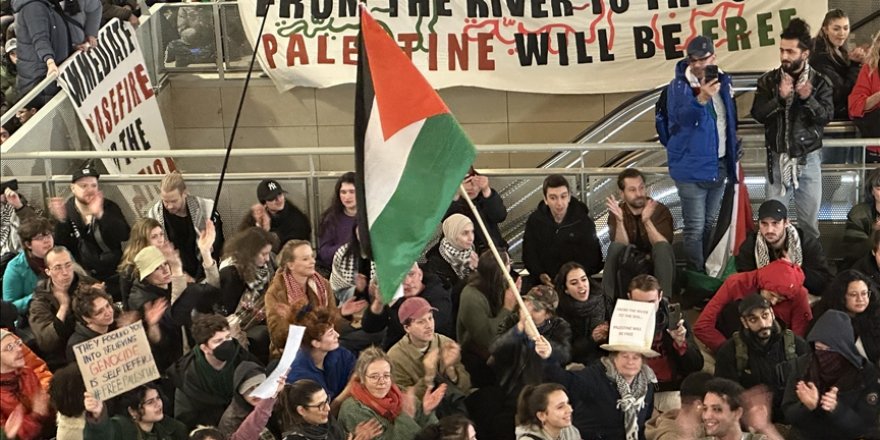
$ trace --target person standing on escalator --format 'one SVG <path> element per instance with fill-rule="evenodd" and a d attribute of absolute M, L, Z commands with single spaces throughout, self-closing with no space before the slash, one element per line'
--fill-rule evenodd
<path fill-rule="evenodd" d="M 705 272 L 705 250 L 716 217 L 719 211 L 726 181 L 735 183 L 737 178 L 736 164 L 739 154 L 739 144 L 736 136 L 737 124 L 737 113 L 730 76 L 716 66 L 715 45 L 709 37 L 697 36 L 688 43 L 686 51 L 687 57 L 676 64 L 675 77 L 666 89 L 666 113 L 668 117 L 668 140 L 665 145 L 667 150 L 669 173 L 675 184 L 680 198 L 684 225 L 684 249 L 688 269 L 699 272 Z"/>

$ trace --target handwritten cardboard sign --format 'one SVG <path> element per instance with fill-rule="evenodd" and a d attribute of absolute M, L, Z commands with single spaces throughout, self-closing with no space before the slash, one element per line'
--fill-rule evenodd
<path fill-rule="evenodd" d="M 75 357 L 87 390 L 98 400 L 106 400 L 161 377 L 155 364 L 142 321 L 134 323 L 73 346 Z"/>
<path fill-rule="evenodd" d="M 609 345 L 643 347 L 650 348 L 654 335 L 656 315 L 655 304 L 651 303 L 620 299 L 616 303 L 610 324 L 609 337 Z"/>

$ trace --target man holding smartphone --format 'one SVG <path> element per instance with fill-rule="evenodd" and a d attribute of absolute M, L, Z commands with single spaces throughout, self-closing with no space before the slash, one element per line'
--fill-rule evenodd
<path fill-rule="evenodd" d="M 670 175 L 676 184 L 681 202 L 684 225 L 684 249 L 688 269 L 699 272 L 705 272 L 705 244 L 711 233 L 711 227 L 719 211 L 726 179 L 736 182 L 736 164 L 739 154 L 739 147 L 736 135 L 737 113 L 729 75 L 719 71 L 716 63 L 715 46 L 712 40 L 704 36 L 696 36 L 687 45 L 687 57 L 677 63 L 675 77 L 666 89 L 669 139 L 666 143 Z"/>

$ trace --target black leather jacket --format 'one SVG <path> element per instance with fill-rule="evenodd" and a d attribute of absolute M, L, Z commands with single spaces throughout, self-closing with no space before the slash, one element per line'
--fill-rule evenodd
<path fill-rule="evenodd" d="M 781 70 L 778 68 L 764 74 L 758 79 L 756 92 L 750 114 L 765 126 L 765 140 L 769 154 L 786 152 L 792 157 L 802 158 L 822 147 L 822 142 L 824 127 L 833 117 L 833 86 L 827 77 L 812 68 L 809 73 L 813 91 L 809 98 L 801 99 L 795 90 L 791 91 L 795 96 L 787 119 L 786 114 L 785 100 L 779 96 L 778 88 L 781 81 Z M 785 141 L 785 135 L 789 135 L 788 142 Z M 791 129 L 787 130 L 790 123 Z"/>

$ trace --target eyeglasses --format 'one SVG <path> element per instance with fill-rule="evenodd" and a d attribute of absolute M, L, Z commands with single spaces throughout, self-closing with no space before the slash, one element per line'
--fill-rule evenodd
<path fill-rule="evenodd" d="M 143 401 L 140 406 L 142 407 L 149 406 L 155 406 L 156 404 L 161 403 L 161 398 L 158 396 Z"/>
<path fill-rule="evenodd" d="M 324 401 L 317 404 L 311 405 L 303 405 L 303 407 L 308 408 L 312 408 L 319 409 L 330 406 L 330 399 L 328 395 L 328 398 Z"/>
<path fill-rule="evenodd" d="M 31 241 L 44 241 L 54 237 L 53 236 L 52 234 L 39 234 L 33 237 L 32 237 Z"/>
<path fill-rule="evenodd" d="M 374 375 L 369 375 L 365 377 L 370 381 L 375 383 L 386 382 L 390 381 L 392 377 L 391 374 L 372 374 Z"/>
<path fill-rule="evenodd" d="M 74 266 L 72 262 L 67 262 L 69 263 L 55 265 L 50 267 L 49 270 L 54 273 L 65 272 L 73 269 Z"/>
<path fill-rule="evenodd" d="M 20 339 L 15 339 L 14 341 L 4 346 L 2 349 L 3 352 L 11 352 L 18 348 L 20 348 L 23 344 L 22 340 Z"/>

